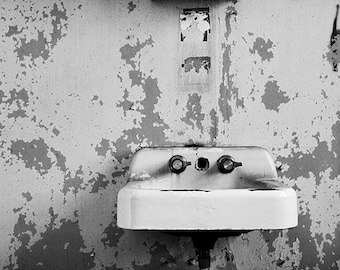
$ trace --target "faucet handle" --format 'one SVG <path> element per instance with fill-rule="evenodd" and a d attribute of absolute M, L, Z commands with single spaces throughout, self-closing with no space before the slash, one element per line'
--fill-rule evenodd
<path fill-rule="evenodd" d="M 233 171 L 236 167 L 238 167 L 242 166 L 242 162 L 238 162 L 234 160 L 234 158 L 228 155 L 222 155 L 217 161 L 217 166 L 220 172 L 223 173 L 229 173 Z"/>
<path fill-rule="evenodd" d="M 172 157 L 171 158 L 169 161 L 169 166 L 171 171 L 177 174 L 178 174 L 182 172 L 186 169 L 187 166 L 191 165 L 191 162 L 186 161 L 186 159 L 182 156 L 180 155 L 176 155 Z"/>

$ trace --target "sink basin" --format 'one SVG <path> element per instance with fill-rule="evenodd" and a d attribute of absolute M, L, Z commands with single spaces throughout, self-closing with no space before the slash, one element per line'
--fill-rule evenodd
<path fill-rule="evenodd" d="M 164 148 L 158 148 L 143 148 L 137 151 L 132 159 L 129 172 L 128 183 L 118 192 L 118 202 L 117 225 L 122 228 L 136 230 L 191 231 L 246 231 L 258 229 L 283 229 L 297 226 L 297 200 L 295 191 L 280 182 L 272 156 L 266 149 L 258 147 L 174 147 Z"/>

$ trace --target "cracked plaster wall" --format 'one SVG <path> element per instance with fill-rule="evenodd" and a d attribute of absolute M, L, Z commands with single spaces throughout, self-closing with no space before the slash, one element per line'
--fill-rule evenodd
<path fill-rule="evenodd" d="M 267 148 L 274 154 L 283 181 L 297 191 L 299 204 L 299 227 L 290 230 L 262 232 L 256 231 L 235 238 L 219 240 L 212 254 L 212 269 L 340 269 L 340 180 L 339 176 L 340 134 L 340 76 L 329 62 L 329 43 L 337 1 L 310 0 L 168 1 L 162 0 L 134 1 L 61 1 L 55 0 L 25 1 L 2 0 L 0 6 L 0 119 L 0 184 L 0 268 L 8 269 L 196 269 L 186 262 L 195 255 L 190 239 L 149 232 L 133 232 L 120 229 L 116 227 L 116 194 L 126 182 L 125 175 L 132 155 L 139 146 L 173 145 L 197 142 L 212 145 L 259 145 Z M 181 9 L 208 7 L 211 12 L 211 55 L 209 88 L 202 91 L 184 91 L 178 88 L 180 64 L 177 56 L 180 38 L 179 16 Z"/>

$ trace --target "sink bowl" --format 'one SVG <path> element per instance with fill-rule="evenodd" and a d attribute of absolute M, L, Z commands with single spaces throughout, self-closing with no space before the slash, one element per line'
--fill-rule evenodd
<path fill-rule="evenodd" d="M 132 159 L 129 172 L 128 182 L 118 193 L 118 203 L 117 223 L 120 228 L 139 230 L 186 231 L 246 231 L 260 229 L 283 229 L 297 226 L 297 198 L 294 190 L 280 182 L 272 156 L 266 149 L 258 147 L 176 147 L 160 148 L 143 148 L 137 151 Z M 184 159 L 183 163 L 178 160 L 179 156 Z M 222 165 L 221 164 L 221 157 L 225 158 Z M 172 162 L 173 157 L 178 158 Z"/>

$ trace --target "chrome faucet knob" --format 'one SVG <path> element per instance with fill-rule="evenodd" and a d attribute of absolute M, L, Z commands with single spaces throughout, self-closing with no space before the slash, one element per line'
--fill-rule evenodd
<path fill-rule="evenodd" d="M 220 172 L 223 173 L 229 173 L 233 171 L 236 167 L 242 166 L 242 163 L 240 162 L 236 162 L 233 157 L 232 157 L 228 155 L 223 155 L 225 156 L 221 156 L 217 161 L 217 166 Z"/>
<path fill-rule="evenodd" d="M 186 169 L 187 166 L 191 165 L 191 162 L 186 161 L 186 160 L 183 156 L 179 155 L 174 155 L 169 161 L 169 166 L 171 171 L 177 174 L 178 174 L 182 172 Z"/>

